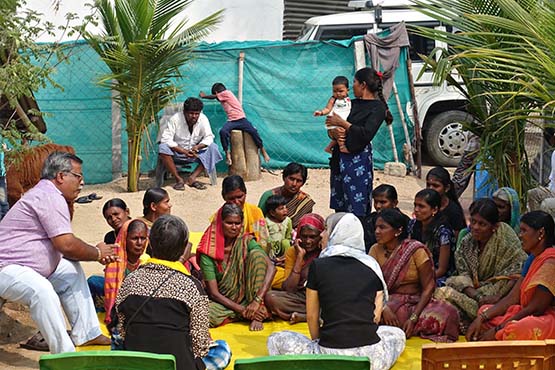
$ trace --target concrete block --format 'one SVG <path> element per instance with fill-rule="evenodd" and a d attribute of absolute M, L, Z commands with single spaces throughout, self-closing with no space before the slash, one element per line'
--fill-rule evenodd
<path fill-rule="evenodd" d="M 405 177 L 407 172 L 406 166 L 404 163 L 400 162 L 387 162 L 385 165 L 384 170 L 384 174 L 392 176 L 401 177 Z"/>

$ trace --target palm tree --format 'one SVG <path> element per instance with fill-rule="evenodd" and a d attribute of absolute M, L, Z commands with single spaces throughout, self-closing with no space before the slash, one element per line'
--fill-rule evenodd
<path fill-rule="evenodd" d="M 545 118 L 547 109 L 553 109 L 555 98 L 555 4 L 539 0 L 433 0 L 425 1 L 415 0 L 417 10 L 438 20 L 452 29 L 444 31 L 422 28 L 417 28 L 414 32 L 444 42 L 450 47 L 440 50 L 436 50 L 424 59 L 435 73 L 437 83 L 445 81 L 455 86 L 467 96 L 469 112 L 477 119 L 465 127 L 480 137 L 481 149 L 478 159 L 501 186 L 511 186 L 517 191 L 523 201 L 526 190 L 531 186 L 527 156 L 524 148 L 525 126 L 532 121 L 530 117 Z M 453 71 L 459 76 L 460 80 L 452 78 Z"/>
<path fill-rule="evenodd" d="M 221 19 L 221 10 L 188 27 L 186 18 L 182 13 L 193 0 L 97 0 L 95 6 L 100 13 L 100 22 L 103 29 L 99 36 L 84 32 L 84 37 L 107 65 L 111 71 L 100 79 L 101 84 L 119 93 L 118 102 L 124 113 L 128 138 L 128 191 L 137 191 L 142 138 L 150 124 L 156 121 L 156 113 L 174 99 L 181 89 L 175 83 L 181 76 L 179 69 L 192 58 L 192 50 L 197 42 L 210 33 Z M 174 22 L 179 15 L 181 20 Z"/>

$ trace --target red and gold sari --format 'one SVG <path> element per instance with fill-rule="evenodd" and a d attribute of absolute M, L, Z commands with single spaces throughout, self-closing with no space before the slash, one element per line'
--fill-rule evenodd
<path fill-rule="evenodd" d="M 419 283 L 417 267 L 427 262 L 433 271 L 433 264 L 431 255 L 425 245 L 415 240 L 406 239 L 385 262 L 380 263 L 389 292 L 389 299 L 386 304 L 396 315 L 401 325 L 413 314 L 416 306 L 421 299 L 421 294 L 414 294 L 398 293 L 399 288 L 409 280 Z M 457 310 L 448 303 L 439 301 L 432 298 L 421 313 L 415 327 L 415 334 L 423 338 L 430 339 L 437 342 L 452 342 L 457 340 L 459 333 L 459 316 Z"/>

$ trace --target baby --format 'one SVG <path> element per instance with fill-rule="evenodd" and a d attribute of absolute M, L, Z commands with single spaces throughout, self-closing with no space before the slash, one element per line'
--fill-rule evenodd
<path fill-rule="evenodd" d="M 347 78 L 343 76 L 336 76 L 332 82 L 333 94 L 328 101 L 326 107 L 321 110 L 314 111 L 314 116 L 322 116 L 335 113 L 339 115 L 342 118 L 346 120 L 350 113 L 351 109 L 351 102 L 348 96 L 349 83 Z M 345 153 L 349 153 L 349 152 L 345 144 L 345 136 L 343 133 L 334 140 L 332 139 L 325 149 L 326 152 L 331 153 L 334 146 L 338 143 L 340 152 Z M 333 125 L 326 128 L 331 129 L 335 128 Z"/>

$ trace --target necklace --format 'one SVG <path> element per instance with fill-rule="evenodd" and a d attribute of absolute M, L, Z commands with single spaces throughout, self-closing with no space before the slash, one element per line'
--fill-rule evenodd
<path fill-rule="evenodd" d="M 394 248 L 391 250 L 389 250 L 385 244 L 383 246 L 382 244 L 383 251 L 384 249 L 384 254 L 386 258 L 389 258 L 394 251 L 398 248 L 398 245 Z"/>

